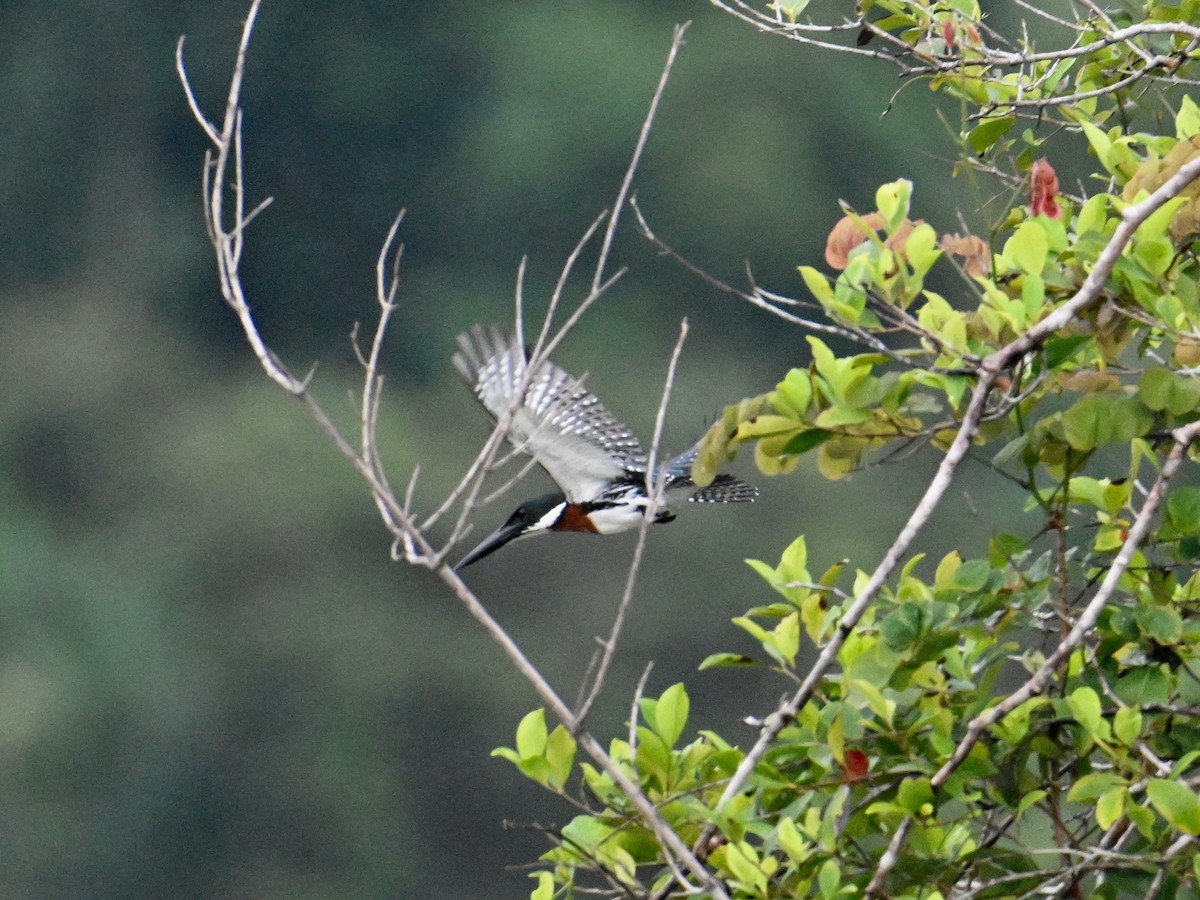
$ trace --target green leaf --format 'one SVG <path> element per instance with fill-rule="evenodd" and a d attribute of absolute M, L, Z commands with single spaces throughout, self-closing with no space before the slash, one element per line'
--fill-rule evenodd
<path fill-rule="evenodd" d="M 1015 117 L 1009 116 L 985 118 L 982 122 L 967 133 L 966 139 L 968 144 L 977 156 L 982 156 L 1002 137 L 1010 131 L 1015 123 Z"/>
<path fill-rule="evenodd" d="M 1153 779 L 1146 785 L 1146 793 L 1151 803 L 1155 808 L 1172 827 L 1191 835 L 1200 835 L 1200 800 L 1195 791 L 1178 781 L 1163 779 Z"/>
<path fill-rule="evenodd" d="M 1200 489 L 1192 486 L 1181 486 L 1172 489 L 1167 498 L 1165 514 L 1166 521 L 1174 535 L 1187 536 L 1200 534 Z"/>
<path fill-rule="evenodd" d="M 531 892 L 530 900 L 553 900 L 554 892 L 554 881 L 552 873 L 544 871 L 539 871 L 529 876 L 537 879 L 538 883 L 537 887 Z"/>
<path fill-rule="evenodd" d="M 1113 198 L 1108 194 L 1100 193 L 1094 195 L 1087 200 L 1080 209 L 1077 215 L 1075 224 L 1077 233 L 1081 236 L 1089 232 L 1103 233 L 1107 227 L 1107 213 Z"/>
<path fill-rule="evenodd" d="M 790 417 L 798 421 L 802 420 L 806 414 L 812 401 L 812 383 L 810 373 L 805 369 L 792 368 L 783 380 L 778 383 L 774 392 L 770 395 L 771 403 L 777 413 Z"/>
<path fill-rule="evenodd" d="M 933 583 L 936 590 L 943 590 L 951 588 L 954 583 L 954 576 L 962 565 L 962 558 L 958 551 L 951 551 L 940 561 L 936 569 Z"/>
<path fill-rule="evenodd" d="M 792 818 L 784 815 L 780 820 L 776 831 L 776 835 L 779 845 L 792 860 L 797 863 L 804 863 L 811 857 L 814 851 L 813 845 L 801 835 Z"/>
<path fill-rule="evenodd" d="M 665 790 L 670 782 L 671 768 L 671 754 L 670 749 L 656 731 L 643 725 L 636 729 L 637 738 L 636 753 L 636 765 L 640 772 L 656 781 L 658 788 Z"/>
<path fill-rule="evenodd" d="M 1033 697 L 1021 704 L 1010 712 L 998 723 L 994 727 L 1006 743 L 1014 744 L 1018 743 L 1028 734 L 1033 713 L 1039 708 L 1050 702 L 1044 697 Z"/>
<path fill-rule="evenodd" d="M 1148 666 L 1140 666 L 1131 670 L 1119 678 L 1112 688 L 1123 703 L 1133 706 L 1167 703 L 1171 687 L 1168 678 L 1158 667 Z"/>
<path fill-rule="evenodd" d="M 1088 120 L 1081 118 L 1078 122 L 1089 142 L 1093 151 L 1103 166 L 1113 175 L 1120 174 L 1112 168 L 1108 161 L 1112 145 L 1112 141 L 1105 132 Z"/>
<path fill-rule="evenodd" d="M 800 535 L 782 552 L 778 572 L 785 581 L 811 581 L 811 577 L 807 568 L 807 545 L 804 535 Z"/>
<path fill-rule="evenodd" d="M 1175 119 L 1176 137 L 1181 141 L 1187 140 L 1200 132 L 1200 108 L 1190 97 L 1185 94 L 1182 99 L 1180 109 Z"/>
<path fill-rule="evenodd" d="M 1072 358 L 1080 349 L 1093 343 L 1094 339 L 1091 335 L 1085 334 L 1077 335 L 1056 335 L 1048 339 L 1044 346 L 1044 355 L 1047 368 L 1056 369 Z"/>
<path fill-rule="evenodd" d="M 1117 740 L 1126 746 L 1132 746 L 1140 735 L 1143 723 L 1141 711 L 1134 707 L 1122 706 L 1117 710 L 1113 720 L 1113 733 Z"/>
<path fill-rule="evenodd" d="M 688 696 L 682 683 L 676 683 L 666 689 L 659 698 L 656 706 L 654 727 L 657 734 L 661 737 L 668 748 L 673 747 L 683 733 L 689 715 L 690 705 Z"/>
<path fill-rule="evenodd" d="M 1097 772 L 1084 775 L 1077 779 L 1068 792 L 1067 800 L 1071 802 L 1093 802 L 1116 787 L 1127 787 L 1127 782 L 1122 777 L 1110 772 Z"/>
<path fill-rule="evenodd" d="M 1092 735 L 1096 735 L 1102 728 L 1103 724 L 1100 699 L 1095 690 L 1089 687 L 1079 687 L 1067 697 L 1067 702 L 1074 718 Z"/>
<path fill-rule="evenodd" d="M 1136 400 L 1117 392 L 1108 391 L 1084 396 L 1065 412 L 1062 419 L 1064 432 L 1067 441 L 1075 450 L 1086 451 L 1106 444 L 1127 442 L 1148 432 L 1154 422 L 1148 410 Z"/>
<path fill-rule="evenodd" d="M 912 192 L 912 182 L 905 178 L 880 186 L 876 193 L 876 208 L 884 218 L 889 235 L 894 233 L 908 216 Z"/>
<path fill-rule="evenodd" d="M 750 657 L 740 654 L 728 652 L 719 652 L 708 655 L 700 664 L 698 670 L 702 671 L 710 668 L 723 667 L 741 667 L 757 665 L 757 661 Z"/>
<path fill-rule="evenodd" d="M 1128 788 L 1123 785 L 1113 788 L 1102 795 L 1096 802 L 1096 820 L 1100 828 L 1107 830 L 1123 815 L 1125 802 L 1128 795 Z"/>
<path fill-rule="evenodd" d="M 917 604 L 904 604 L 897 607 L 887 614 L 880 624 L 880 631 L 888 648 L 895 651 L 903 651 L 913 646 L 917 641 L 924 627 L 924 615 Z"/>
<path fill-rule="evenodd" d="M 783 661 L 790 667 L 795 665 L 795 659 L 799 649 L 800 639 L 800 614 L 798 610 L 784 617 L 776 626 L 772 633 L 772 644 L 779 653 Z"/>
<path fill-rule="evenodd" d="M 520 758 L 527 759 L 543 756 L 548 736 L 544 709 L 538 708 L 527 714 L 520 722 L 516 734 L 516 749 Z"/>
<path fill-rule="evenodd" d="M 799 266 L 798 270 L 808 289 L 823 306 L 831 306 L 836 302 L 833 289 L 825 275 L 813 267 L 807 266 Z"/>
<path fill-rule="evenodd" d="M 1049 248 L 1049 238 L 1045 229 L 1040 222 L 1030 220 L 1020 224 L 1004 246 L 1003 255 L 1013 262 L 1018 269 L 1032 275 L 1040 275 L 1045 266 Z"/>
<path fill-rule="evenodd" d="M 766 881 L 764 874 L 759 867 L 758 855 L 751 844 L 742 841 L 736 842 L 731 841 L 713 852 L 712 857 L 718 866 L 723 865 L 732 876 L 744 885 L 758 887 L 760 882 L 765 896 Z"/>
<path fill-rule="evenodd" d="M 764 644 L 768 641 L 770 636 L 766 629 L 750 618 L 745 616 L 740 616 L 730 620 L 736 625 L 744 630 L 759 642 Z"/>
<path fill-rule="evenodd" d="M 897 803 L 902 807 L 915 816 L 925 817 L 932 814 L 934 795 L 928 778 L 907 777 L 901 781 L 897 794 Z"/>
<path fill-rule="evenodd" d="M 840 868 L 834 859 L 828 859 L 822 865 L 818 872 L 818 884 L 822 898 L 828 900 L 836 895 L 841 882 Z"/>
<path fill-rule="evenodd" d="M 942 254 L 941 250 L 937 245 L 937 235 L 934 229 L 929 224 L 920 224 L 913 229 L 906 240 L 904 254 L 916 277 L 922 278 Z"/>
<path fill-rule="evenodd" d="M 1141 604 L 1135 609 L 1134 617 L 1139 627 L 1146 636 L 1163 645 L 1177 644 L 1183 637 L 1183 621 L 1178 611 L 1171 607 L 1145 604 Z"/>
<path fill-rule="evenodd" d="M 802 454 L 822 444 L 833 436 L 833 432 L 819 428 L 806 428 L 790 438 L 781 451 L 783 454 L 796 455 Z"/>
<path fill-rule="evenodd" d="M 566 728 L 561 724 L 556 727 L 547 739 L 545 756 L 548 768 L 548 783 L 551 788 L 558 791 L 562 790 L 571 773 L 577 749 L 577 744 L 574 738 Z"/>
<path fill-rule="evenodd" d="M 956 587 L 961 591 L 967 593 L 974 593 L 982 590 L 987 586 L 992 574 L 992 568 L 986 560 L 974 559 L 964 563 L 957 569 L 953 580 Z"/>
<path fill-rule="evenodd" d="M 1017 808 L 1017 816 L 1019 817 L 1031 807 L 1049 794 L 1045 789 L 1035 789 L 1022 797 Z"/>
<path fill-rule="evenodd" d="M 850 686 L 855 694 L 861 695 L 866 701 L 869 707 L 890 731 L 893 726 L 893 719 L 896 708 L 896 702 L 884 696 L 881 690 L 875 685 L 863 679 L 850 679 Z"/>
<path fill-rule="evenodd" d="M 742 422 L 738 426 L 735 437 L 736 441 L 744 441 L 783 434 L 790 434 L 797 426 L 797 422 L 789 417 L 777 415 L 764 414 Z"/>
<path fill-rule="evenodd" d="M 769 4 L 769 8 L 777 11 L 785 17 L 789 23 L 795 23 L 804 10 L 809 5 L 810 0 L 791 0 L 791 2 L 781 2 L 778 0 Z"/>
<path fill-rule="evenodd" d="M 1138 395 L 1142 402 L 1151 410 L 1164 411 L 1175 417 L 1193 412 L 1200 404 L 1200 385 L 1194 377 L 1184 377 L 1161 367 L 1153 367 L 1146 370 L 1139 384 Z"/>
<path fill-rule="evenodd" d="M 1125 814 L 1135 826 L 1140 834 L 1147 840 L 1154 840 L 1157 836 L 1155 827 L 1155 816 L 1151 810 L 1127 797 L 1125 805 Z"/>

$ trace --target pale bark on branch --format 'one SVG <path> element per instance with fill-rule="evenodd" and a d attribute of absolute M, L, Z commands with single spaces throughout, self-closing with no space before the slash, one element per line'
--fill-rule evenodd
<path fill-rule="evenodd" d="M 268 377 L 290 394 L 298 398 L 326 436 L 367 485 L 383 521 L 396 540 L 397 558 L 433 570 L 491 637 L 553 715 L 570 730 L 585 753 L 620 787 L 642 820 L 659 841 L 676 884 L 689 894 L 704 890 L 715 898 L 728 899 L 724 888 L 664 819 L 636 782 L 582 726 L 583 716 L 602 689 L 637 575 L 636 556 L 610 633 L 604 644 L 604 662 L 593 678 L 580 712 L 574 712 L 466 583 L 445 562 L 446 554 L 464 531 L 485 479 L 493 469 L 514 410 L 501 417 L 488 441 L 447 498 L 421 521 L 412 508 L 416 479 L 415 470 L 402 500 L 396 497 L 381 463 L 376 435 L 383 385 L 380 362 L 388 327 L 398 308 L 401 251 L 398 238 L 403 212 L 392 222 L 376 262 L 376 290 L 379 312 L 370 345 L 364 350 L 353 335 L 354 348 L 364 372 L 359 408 L 359 447 L 348 439 L 308 391 L 310 377 L 296 378 L 272 351 L 255 321 L 238 272 L 249 223 L 271 202 L 269 198 L 247 211 L 243 161 L 241 95 L 248 47 L 262 0 L 252 1 L 244 24 L 228 88 L 223 117 L 219 126 L 207 117 L 193 91 L 184 62 L 184 38 L 176 47 L 177 69 L 190 110 L 212 146 L 205 154 L 202 181 L 205 223 L 216 261 L 221 295 L 238 318 L 247 341 Z M 526 372 L 536 371 L 588 311 L 625 272 L 606 273 L 615 230 L 675 59 L 687 25 L 677 26 L 667 60 L 613 208 L 595 219 L 565 263 L 531 353 Z M 602 226 L 606 229 L 589 290 L 557 327 L 553 325 L 576 261 Z M 437 548 L 427 529 L 457 505 L 459 511 L 448 542 Z M 518 275 L 516 330 L 523 331 L 522 268 Z M 669 374 L 660 405 L 655 450 L 670 389 Z M 671 362 L 672 374 L 686 329 L 685 325 Z"/>

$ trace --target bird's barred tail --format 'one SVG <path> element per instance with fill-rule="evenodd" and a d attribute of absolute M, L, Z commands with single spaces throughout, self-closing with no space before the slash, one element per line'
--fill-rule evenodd
<path fill-rule="evenodd" d="M 698 489 L 689 499 L 693 502 L 712 502 L 719 503 L 752 502 L 758 497 L 759 491 L 755 486 L 729 475 L 719 475 L 711 484 L 703 488 Z"/>

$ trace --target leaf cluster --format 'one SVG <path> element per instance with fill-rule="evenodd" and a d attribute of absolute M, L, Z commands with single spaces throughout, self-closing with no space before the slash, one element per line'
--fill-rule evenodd
<path fill-rule="evenodd" d="M 795 537 L 776 563 L 749 561 L 775 597 L 733 620 L 761 652 L 714 652 L 703 664 L 782 679 L 797 698 L 762 720 L 759 744 L 746 749 L 710 730 L 687 739 L 688 697 L 682 684 L 641 702 L 628 739 L 613 740 L 610 754 L 711 870 L 730 897 L 1002 897 L 1031 895 L 1200 897 L 1200 572 L 1200 488 L 1169 483 L 1180 454 L 1190 454 L 1200 414 L 1200 270 L 1194 252 L 1200 187 L 1182 186 L 1125 237 L 1130 213 L 1200 155 L 1200 110 L 1187 96 L 1174 98 L 1169 130 L 1135 129 L 1123 115 L 1129 75 L 1167 66 L 1175 79 L 1196 54 L 1186 9 L 1155 3 L 1123 40 L 1120 11 L 1074 22 L 1077 53 L 1039 55 L 1024 47 L 1025 66 L 1000 77 L 977 3 L 878 0 L 859 5 L 873 36 L 889 35 L 938 68 L 929 83 L 965 105 L 959 137 L 965 166 L 984 155 L 1007 182 L 1031 186 L 986 236 L 943 234 L 916 216 L 912 184 L 903 178 L 878 188 L 873 211 L 844 209 L 826 255 L 836 275 L 799 265 L 810 301 L 850 344 L 809 337 L 811 363 L 786 372 L 772 391 L 731 405 L 707 435 L 692 475 L 702 485 L 744 448 L 767 475 L 786 475 L 807 456 L 832 480 L 927 445 L 950 455 L 966 435 L 970 454 L 1024 493 L 1031 524 L 1026 534 L 995 533 L 984 549 L 962 547 L 933 562 L 913 551 L 875 572 L 843 562 L 813 577 L 806 536 Z M 611 777 L 573 761 L 570 734 L 547 731 L 539 710 L 520 725 L 516 749 L 497 750 L 531 778 L 580 807 L 537 873 L 536 900 L 594 892 L 614 896 L 681 896 L 683 876 Z M 1087 197 L 1061 194 L 1052 167 L 1032 158 L 1045 139 L 1009 135 L 1026 108 L 1057 118 L 1056 139 L 1086 145 L 1097 165 Z M 799 22 L 804 4 L 774 4 L 778 23 Z M 927 283 L 939 272 L 960 287 L 937 293 Z"/>

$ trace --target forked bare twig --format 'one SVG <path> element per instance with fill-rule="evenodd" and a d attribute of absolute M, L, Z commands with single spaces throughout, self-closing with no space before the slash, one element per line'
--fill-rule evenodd
<path fill-rule="evenodd" d="M 381 311 L 370 350 L 366 357 L 354 346 L 365 368 L 360 412 L 361 448 L 355 448 L 308 391 L 308 380 L 294 377 L 266 344 L 250 311 L 238 272 L 248 223 L 265 207 L 267 200 L 246 213 L 240 97 L 248 45 L 262 0 L 252 0 L 238 47 L 220 130 L 206 117 L 192 89 L 183 58 L 184 38 L 180 39 L 176 52 L 177 71 L 193 116 L 214 147 L 206 155 L 203 169 L 204 217 L 217 264 L 221 295 L 238 317 L 247 340 L 268 377 L 301 401 L 305 409 L 370 489 L 386 526 L 403 548 L 406 561 L 433 569 L 498 645 L 555 716 L 575 734 L 580 747 L 613 779 L 637 810 L 642 821 L 659 839 L 668 865 L 683 891 L 704 890 L 718 900 L 729 900 L 726 891 L 662 817 L 639 787 L 582 726 L 577 716 L 456 573 L 442 563 L 446 548 L 437 552 L 410 512 L 416 472 L 409 483 L 403 504 L 397 500 L 386 479 L 377 450 L 376 434 L 382 379 L 378 369 L 386 327 L 397 303 L 400 251 L 394 249 L 401 218 L 394 220 L 376 263 L 376 292 Z M 574 323 L 621 275 L 602 276 L 611 240 L 607 241 L 590 292 L 541 352 L 546 355 Z M 505 422 L 500 421 L 482 455 L 463 482 L 475 490 L 504 436 Z M 623 200 L 649 128 L 649 116 L 620 196 Z M 677 29 L 669 60 L 678 50 L 683 29 Z M 599 218 L 580 243 L 580 250 L 595 232 Z M 655 106 L 662 92 L 665 76 L 655 94 Z M 232 213 L 226 208 L 226 196 L 232 196 Z M 616 211 L 609 218 L 610 230 L 615 228 Z M 568 261 L 567 274 L 578 252 Z"/>

